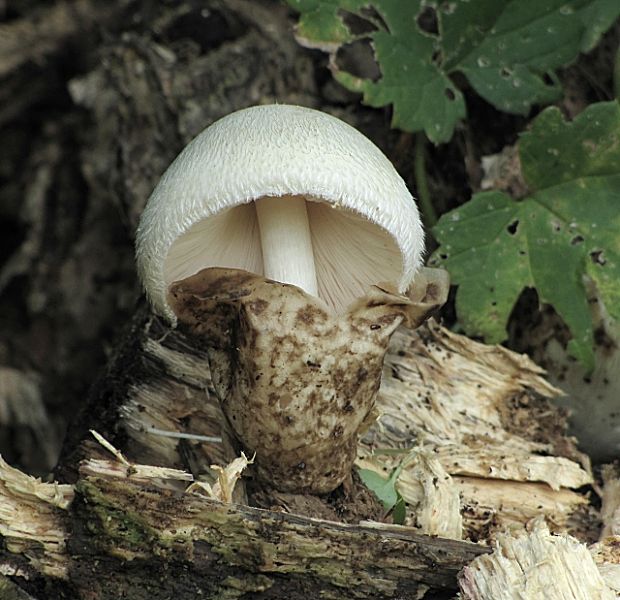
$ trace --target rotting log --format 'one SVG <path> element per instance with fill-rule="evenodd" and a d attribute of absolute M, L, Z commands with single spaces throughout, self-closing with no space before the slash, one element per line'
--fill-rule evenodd
<path fill-rule="evenodd" d="M 4 522 L 1 530 L 10 552 L 3 555 L 2 572 L 39 598 L 42 590 L 55 589 L 58 597 L 99 599 L 192 597 L 219 598 L 255 597 L 260 598 L 410 598 L 421 597 L 425 590 L 453 590 L 457 573 L 464 565 L 487 550 L 474 544 L 425 536 L 410 528 L 377 526 L 371 524 L 349 525 L 220 502 L 195 493 L 185 493 L 178 483 L 188 479 L 185 472 L 123 464 L 113 459 L 92 459 L 82 462 L 76 487 L 37 482 L 5 464 L 0 465 L 1 478 L 12 483 L 1 490 L 4 501 L 16 494 L 24 508 L 18 518 L 29 525 L 19 529 Z M 23 535 L 25 530 L 40 532 L 46 539 Z M 75 492 L 72 504 L 66 503 Z"/>
<path fill-rule="evenodd" d="M 564 432 L 564 418 L 548 400 L 556 391 L 542 378 L 542 372 L 526 358 L 497 347 L 484 346 L 431 323 L 414 332 L 399 330 L 390 345 L 377 404 L 380 417 L 359 443 L 358 465 L 388 472 L 401 454 L 379 454 L 377 448 L 412 451 L 414 459 L 403 471 L 397 486 L 409 505 L 405 527 L 376 523 L 339 523 L 288 513 L 286 501 L 274 512 L 247 506 L 244 485 L 238 485 L 233 506 L 185 492 L 189 470 L 196 481 L 213 482 L 215 474 L 208 465 L 226 465 L 237 454 L 211 387 L 205 349 L 178 330 L 173 330 L 141 307 L 98 382 L 68 438 L 56 478 L 74 485 L 75 499 L 68 510 L 56 506 L 52 512 L 64 522 L 58 547 L 63 547 L 60 572 L 41 568 L 47 553 L 40 540 L 31 539 L 32 547 L 6 544 L 1 561 L 2 572 L 34 598 L 58 597 L 99 599 L 116 598 L 122 589 L 150 599 L 201 593 L 206 597 L 282 598 L 323 597 L 396 598 L 422 597 L 424 590 L 456 592 L 456 573 L 480 553 L 489 552 L 484 546 L 425 535 L 429 533 L 490 543 L 501 529 L 523 529 L 534 516 L 543 516 L 553 532 L 569 532 L 582 540 L 596 539 L 599 529 L 588 496 L 575 489 L 592 480 L 588 467 Z M 185 478 L 164 477 L 139 478 L 134 470 L 113 462 L 87 431 L 94 428 L 123 452 L 131 462 L 181 470 Z M 152 428 L 222 436 L 222 443 L 174 439 L 154 434 Z M 449 519 L 449 531 L 442 530 L 437 523 Z M 50 530 L 45 522 L 33 531 Z"/>
<path fill-rule="evenodd" d="M 236 505 L 227 505 L 192 494 L 180 495 L 172 491 L 100 474 L 86 463 L 77 487 L 78 497 L 77 511 L 86 510 L 87 542 L 94 532 L 107 554 L 123 556 L 125 560 L 142 560 L 147 570 L 154 555 L 164 564 L 169 564 L 187 572 L 185 580 L 215 598 L 235 595 L 232 590 L 262 592 L 273 598 L 302 596 L 342 598 L 345 591 L 352 598 L 387 597 L 415 597 L 423 588 L 450 589 L 460 567 L 485 550 L 472 544 L 430 538 L 408 530 L 384 530 L 362 525 L 347 525 Z M 167 579 L 168 592 L 176 592 L 175 585 Z M 144 550 L 144 539 L 148 540 L 148 552 Z"/>

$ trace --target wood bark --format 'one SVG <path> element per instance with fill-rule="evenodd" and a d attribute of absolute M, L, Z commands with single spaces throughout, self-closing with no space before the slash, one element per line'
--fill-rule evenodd
<path fill-rule="evenodd" d="M 42 586 L 41 575 L 46 577 L 45 585 L 62 591 L 63 597 L 88 598 L 148 597 L 161 598 L 191 594 L 209 598 L 255 597 L 260 598 L 344 597 L 361 598 L 416 597 L 427 589 L 451 589 L 458 569 L 486 549 L 467 543 L 429 538 L 407 528 L 379 528 L 368 525 L 348 525 L 217 502 L 199 495 L 172 489 L 175 478 L 185 479 L 185 472 L 121 464 L 109 459 L 93 459 L 83 462 L 69 513 L 66 503 L 60 503 L 58 486 L 29 481 L 3 464 L 2 477 L 12 481 L 12 491 L 20 496 L 24 510 L 19 521 L 39 530 L 48 527 L 47 540 L 2 530 L 14 556 L 5 556 L 3 572 L 22 582 L 24 589 Z M 64 486 L 61 498 L 65 500 L 74 493 Z M 153 579 L 153 571 L 166 574 Z M 58 583 L 61 579 L 68 581 L 64 588 Z M 30 554 L 29 565 L 22 558 Z"/>

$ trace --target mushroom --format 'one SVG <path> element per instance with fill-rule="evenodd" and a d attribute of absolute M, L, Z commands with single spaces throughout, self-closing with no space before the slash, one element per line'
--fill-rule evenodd
<path fill-rule="evenodd" d="M 403 320 L 416 327 L 443 301 L 448 281 L 434 270 L 422 269 L 423 233 L 416 204 L 391 163 L 374 144 L 351 126 L 322 112 L 297 106 L 271 105 L 245 109 L 226 116 L 203 131 L 176 157 L 149 198 L 138 227 L 136 249 L 138 271 L 153 309 L 175 326 L 179 321 L 207 347 L 213 383 L 225 415 L 243 449 L 256 454 L 256 475 L 281 491 L 327 493 L 339 485 L 351 472 L 358 435 L 370 419 L 390 335 Z"/>

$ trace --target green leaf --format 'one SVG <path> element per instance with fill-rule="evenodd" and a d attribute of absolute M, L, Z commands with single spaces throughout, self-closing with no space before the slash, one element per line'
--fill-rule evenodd
<path fill-rule="evenodd" d="M 377 497 L 382 503 L 384 507 L 387 511 L 392 511 L 392 519 L 394 524 L 402 525 L 405 521 L 406 515 L 406 504 L 404 499 L 401 495 L 395 488 L 396 481 L 402 470 L 402 464 L 393 470 L 389 478 L 385 478 L 374 471 L 369 469 L 357 469 L 362 481 Z"/>
<path fill-rule="evenodd" d="M 388 478 L 383 477 L 374 471 L 369 469 L 359 469 L 358 472 L 362 481 L 377 497 L 383 503 L 385 510 L 391 510 L 396 504 L 398 500 L 398 493 L 395 488 L 396 479 L 392 475 Z"/>
<path fill-rule="evenodd" d="M 590 50 L 620 14 L 620 3 L 616 0 L 544 0 L 540 2 L 525 2 L 521 0 L 449 0 L 441 2 L 426 0 L 288 0 L 289 5 L 299 12 L 298 38 L 304 45 L 321 48 L 331 54 L 334 77 L 349 89 L 361 92 L 365 103 L 374 107 L 393 105 L 393 126 L 408 131 L 423 131 L 435 143 L 450 140 L 456 123 L 467 114 L 463 97 L 451 78 L 458 73 L 465 75 L 477 93 L 501 110 L 526 115 L 533 104 L 550 103 L 562 93 L 552 70 L 575 60 L 579 52 Z M 340 48 L 359 39 L 371 39 L 382 77 L 376 83 L 337 68 L 336 55 Z M 435 10 L 438 29 L 436 33 L 421 30 L 417 18 L 425 10 Z M 350 14 L 367 21 L 369 31 L 354 34 L 345 22 Z"/>
<path fill-rule="evenodd" d="M 593 104 L 572 122 L 566 122 L 558 108 L 548 108 L 534 121 L 530 130 L 521 135 L 519 148 L 524 176 L 532 189 L 542 189 L 581 177 L 617 175 L 620 158 L 620 144 L 618 144 L 618 104 L 614 102 Z"/>
<path fill-rule="evenodd" d="M 613 25 L 617 17 L 618 4 L 616 0 L 600 0 L 591 3 L 582 10 L 581 14 L 581 18 L 586 28 L 582 41 L 581 48 L 581 52 L 588 52 L 594 48 L 603 34 Z M 570 2 L 566 4 L 570 7 Z"/>
<path fill-rule="evenodd" d="M 398 493 L 397 496 L 398 497 L 393 509 L 392 514 L 393 523 L 398 525 L 402 525 L 405 523 L 406 513 L 406 503 L 403 497 Z"/>
<path fill-rule="evenodd" d="M 507 338 L 506 327 L 513 306 L 525 287 L 535 287 L 542 301 L 551 304 L 569 327 L 573 336 L 569 349 L 586 367 L 593 368 L 593 332 L 584 283 L 584 275 L 593 280 L 610 315 L 620 321 L 620 105 L 616 102 L 593 104 L 572 122 L 566 122 L 557 108 L 548 108 L 535 120 L 531 130 L 520 137 L 519 148 L 523 174 L 531 192 L 527 198 L 517 202 L 501 192 L 476 193 L 470 202 L 443 216 L 433 231 L 440 244 L 431 261 L 449 269 L 453 282 L 459 285 L 456 301 L 459 320 L 470 335 L 483 336 L 488 342 L 499 342 Z"/>
<path fill-rule="evenodd" d="M 338 12 L 341 7 L 353 10 L 361 8 L 363 2 L 354 0 L 350 2 L 346 0 L 288 0 L 289 5 L 301 14 L 297 31 L 299 36 L 310 44 L 319 46 L 327 44 L 336 45 L 350 41 L 352 38 L 346 26 L 338 16 Z"/>
<path fill-rule="evenodd" d="M 398 507 L 399 515 L 404 509 L 404 501 L 396 489 L 396 484 L 402 470 L 415 454 L 417 450 L 409 448 L 404 450 L 388 449 L 375 451 L 376 454 L 394 455 L 405 454 L 387 478 L 370 469 L 358 469 L 358 472 L 363 482 L 377 497 L 388 511 Z M 397 504 L 402 501 L 403 507 Z"/>
<path fill-rule="evenodd" d="M 377 59 L 382 66 L 383 77 L 378 83 L 353 77 L 347 73 L 336 71 L 335 76 L 338 81 L 350 89 L 363 92 L 365 103 L 373 107 L 380 107 L 390 104 L 394 105 L 392 126 L 407 131 L 424 131 L 429 139 L 437 142 L 450 140 L 455 125 L 466 113 L 463 95 L 447 76 L 428 59 L 433 52 L 433 40 L 414 30 L 400 35 L 377 32 L 374 37 L 374 46 Z"/>

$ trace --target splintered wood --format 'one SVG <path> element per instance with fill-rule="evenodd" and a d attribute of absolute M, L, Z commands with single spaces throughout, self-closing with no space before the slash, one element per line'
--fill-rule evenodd
<path fill-rule="evenodd" d="M 588 496 L 575 490 L 593 481 L 586 458 L 578 453 L 572 439 L 566 436 L 564 416 L 549 400 L 561 393 L 543 378 L 544 372 L 526 357 L 497 346 L 488 346 L 454 334 L 434 323 L 413 332 L 401 329 L 395 334 L 386 360 L 377 406 L 382 416 L 360 442 L 357 465 L 386 474 L 399 463 L 403 456 L 372 453 L 379 448 L 418 448 L 426 467 L 426 476 L 419 460 L 412 462 L 402 472 L 396 487 L 410 506 L 407 524 L 421 527 L 424 532 L 484 542 L 494 538 L 495 533 L 507 529 L 521 529 L 534 517 L 543 515 L 553 532 L 570 532 L 583 539 L 592 539 L 592 520 Z M 434 522 L 445 524 L 441 533 Z"/>
<path fill-rule="evenodd" d="M 566 435 L 565 416 L 549 401 L 561 393 L 544 379 L 544 372 L 526 357 L 500 347 L 483 345 L 431 323 L 413 332 L 401 327 L 393 336 L 385 363 L 376 406 L 379 418 L 359 443 L 357 465 L 386 475 L 414 448 L 413 456 L 400 476 L 396 486 L 408 504 L 406 524 L 432 535 L 483 542 L 491 541 L 499 530 L 522 529 L 533 517 L 544 516 L 552 532 L 568 532 L 585 541 L 595 541 L 598 529 L 587 494 L 578 489 L 593 482 L 587 458 L 577 451 L 573 440 Z M 177 467 L 184 465 L 177 439 L 157 437 L 148 432 L 153 428 L 223 436 L 223 443 L 196 443 L 184 445 L 192 451 L 196 467 L 212 485 L 217 475 L 206 467 L 211 464 L 225 465 L 236 456 L 226 424 L 213 392 L 205 351 L 188 342 L 178 331 L 166 332 L 155 319 L 147 325 L 141 346 L 142 364 L 120 408 L 121 424 L 128 436 L 127 455 L 134 461 Z M 374 453 L 378 449 L 402 449 L 403 454 Z"/>
<path fill-rule="evenodd" d="M 602 469 L 603 484 L 602 495 L 601 518 L 603 526 L 601 532 L 599 542 L 590 547 L 590 551 L 607 586 L 613 590 L 620 598 L 620 464 L 616 462 L 612 465 L 604 465 Z"/>
<path fill-rule="evenodd" d="M 476 558 L 460 573 L 459 580 L 462 600 L 614 600 L 617 596 L 606 584 L 587 547 L 568 535 L 552 535 L 541 520 L 534 522 L 530 533 L 523 532 L 516 536 L 498 534 L 494 553 Z"/>
<path fill-rule="evenodd" d="M 603 523 L 603 527 L 601 533 L 601 539 L 612 536 L 620 536 L 620 463 L 613 465 L 604 465 L 602 471 L 603 482 L 601 514 L 601 519 Z"/>
<path fill-rule="evenodd" d="M 45 483 L 38 479 L 25 474 L 9 465 L 0 457 L 0 535 L 8 551 L 13 554 L 27 556 L 29 561 L 37 571 L 52 577 L 63 577 L 66 573 L 66 548 L 68 521 L 67 510 L 74 497 L 73 486 L 54 483 Z M 20 576 L 19 567 L 3 564 L 2 574 Z"/>

